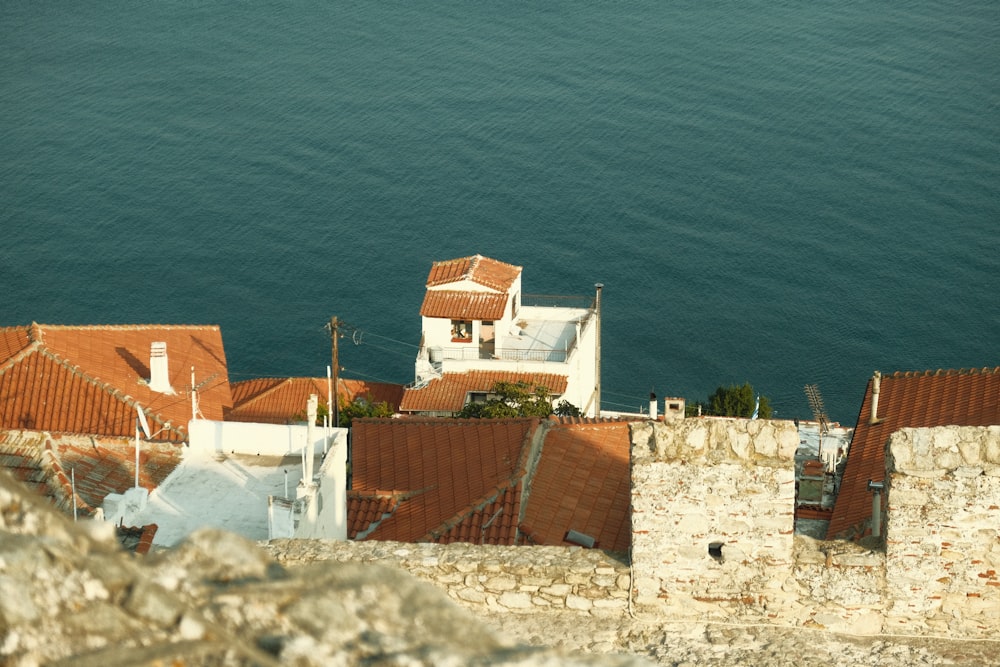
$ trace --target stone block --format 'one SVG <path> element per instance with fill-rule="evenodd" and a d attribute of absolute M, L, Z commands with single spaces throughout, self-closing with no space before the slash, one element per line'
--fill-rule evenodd
<path fill-rule="evenodd" d="M 508 591 L 500 595 L 497 601 L 500 606 L 510 609 L 527 609 L 532 607 L 532 595 L 521 592 L 514 592 Z"/>
<path fill-rule="evenodd" d="M 587 598 L 573 594 L 567 596 L 566 601 L 566 607 L 573 610 L 588 611 L 593 607 L 593 601 Z"/>

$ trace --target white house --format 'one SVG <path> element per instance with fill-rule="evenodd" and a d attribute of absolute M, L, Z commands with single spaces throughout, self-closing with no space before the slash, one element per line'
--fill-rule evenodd
<path fill-rule="evenodd" d="M 586 417 L 599 414 L 600 392 L 600 284 L 594 297 L 559 297 L 522 294 L 522 267 L 478 255 L 432 263 L 421 308 L 422 338 L 416 361 L 414 385 L 405 391 L 400 412 L 451 416 L 470 401 L 484 400 L 496 381 L 524 381 L 548 388 L 557 401 L 565 400 L 579 408 Z"/>

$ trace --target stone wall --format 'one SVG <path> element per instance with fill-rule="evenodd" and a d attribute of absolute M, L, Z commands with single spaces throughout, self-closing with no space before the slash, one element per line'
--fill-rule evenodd
<path fill-rule="evenodd" d="M 735 623 L 762 623 L 864 635 L 899 634 L 993 638 L 1000 630 L 1000 427 L 899 430 L 890 442 L 886 549 L 840 541 L 824 542 L 793 534 L 794 479 L 793 460 L 799 437 L 791 421 L 692 419 L 666 422 L 637 422 L 632 425 L 632 505 L 633 547 L 630 565 L 604 552 L 576 547 L 510 547 L 362 542 L 275 540 L 264 546 L 282 564 L 327 560 L 394 565 L 440 587 L 455 601 L 473 610 L 525 614 L 562 610 L 591 616 Z"/>
<path fill-rule="evenodd" d="M 887 598 L 891 601 L 886 614 L 887 631 L 973 637 L 995 637 L 1000 630 L 1000 450 L 1000 426 L 983 427 L 947 427 L 898 430 L 890 439 L 887 459 L 889 479 L 886 543 Z"/>
<path fill-rule="evenodd" d="M 634 424 L 632 434 L 632 563 L 635 581 L 635 609 L 639 614 L 684 619 L 766 622 L 776 619 L 775 602 L 784 595 L 785 580 L 792 569 L 794 517 L 794 455 L 799 440 L 793 422 L 715 418 Z"/>
<path fill-rule="evenodd" d="M 628 566 L 601 551 L 572 547 L 513 547 L 460 544 L 405 543 L 368 541 L 357 542 L 273 540 L 263 546 L 280 563 L 290 565 L 329 560 L 341 562 L 377 563 L 402 569 L 443 589 L 451 599 L 468 608 L 500 612 L 531 613 L 549 610 L 569 610 L 589 615 L 624 615 L 627 610 L 630 575 Z"/>

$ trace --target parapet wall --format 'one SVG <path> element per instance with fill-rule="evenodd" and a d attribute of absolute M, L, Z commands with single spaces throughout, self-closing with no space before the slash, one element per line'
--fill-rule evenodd
<path fill-rule="evenodd" d="M 442 588 L 452 600 L 471 609 L 515 613 L 535 613 L 553 609 L 570 610 L 589 615 L 624 615 L 628 607 L 629 566 L 601 551 L 576 547 L 515 547 L 462 544 L 405 543 L 372 541 L 342 542 L 323 540 L 273 540 L 263 546 L 280 564 L 293 565 L 322 560 L 369 563 L 395 566 Z"/>
<path fill-rule="evenodd" d="M 799 440 L 793 423 L 780 421 L 695 419 L 666 422 L 636 422 L 632 427 L 632 566 L 604 552 L 576 547 L 517 547 L 297 540 L 275 540 L 264 546 L 280 563 L 294 564 L 320 560 L 371 562 L 394 565 L 444 589 L 452 600 L 474 610 L 516 613 L 541 613 L 557 609 L 602 616 L 635 615 L 644 619 L 715 621 L 818 628 L 861 635 L 906 634 L 995 639 L 1000 629 L 1000 427 L 950 427 L 900 430 L 890 439 L 887 532 L 885 551 L 843 541 L 824 542 L 793 534 L 794 479 L 793 456 Z"/>
<path fill-rule="evenodd" d="M 952 636 L 995 637 L 1000 630 L 1000 445 L 1000 426 L 981 427 L 946 427 L 898 430 L 889 441 L 887 460 L 889 479 L 886 539 L 886 563 L 887 595 L 886 631 L 919 634 L 946 634 Z"/>

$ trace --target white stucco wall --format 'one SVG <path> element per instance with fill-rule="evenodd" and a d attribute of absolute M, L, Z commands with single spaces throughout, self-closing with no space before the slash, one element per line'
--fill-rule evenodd
<path fill-rule="evenodd" d="M 307 441 L 308 429 L 307 425 L 283 425 L 205 420 L 193 420 L 188 423 L 190 438 L 190 446 L 194 451 L 231 453 L 256 455 L 281 456 L 300 454 Z M 315 427 L 314 432 L 313 452 L 317 455 L 323 455 L 325 440 L 325 430 L 321 427 Z M 346 438 L 347 429 L 332 429 L 335 438 Z"/>

